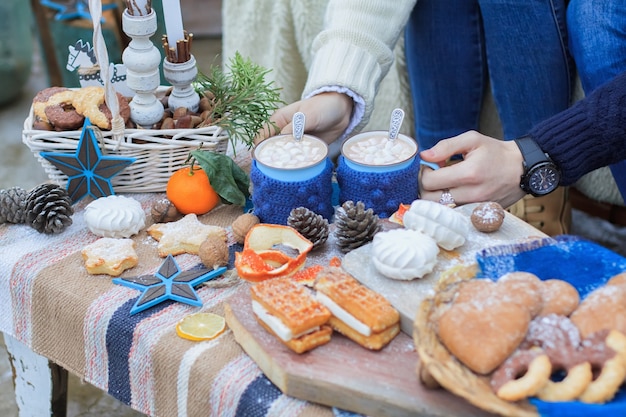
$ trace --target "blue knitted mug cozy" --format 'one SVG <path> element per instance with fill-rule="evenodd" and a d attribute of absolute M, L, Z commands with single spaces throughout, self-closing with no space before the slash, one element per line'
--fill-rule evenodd
<path fill-rule="evenodd" d="M 329 158 L 326 158 L 326 165 L 323 171 L 313 178 L 302 181 L 285 181 L 277 180 L 267 176 L 257 168 L 256 161 L 252 161 L 250 177 L 253 186 L 252 191 L 252 201 L 254 208 L 254 214 L 264 223 L 285 225 L 292 209 L 300 207 L 305 207 L 330 221 L 334 213 L 332 202 L 332 179 L 333 165 Z"/>
<path fill-rule="evenodd" d="M 405 168 L 387 172 L 366 172 L 355 170 L 347 165 L 344 157 L 340 155 L 337 170 L 337 180 L 339 188 L 339 200 L 340 204 L 350 200 L 356 202 L 360 201 L 364 203 L 366 209 L 371 208 L 381 218 L 387 218 L 397 211 L 401 204 L 409 204 L 418 198 L 419 194 L 418 176 L 419 168 L 419 157 L 415 158 L 412 164 Z"/>

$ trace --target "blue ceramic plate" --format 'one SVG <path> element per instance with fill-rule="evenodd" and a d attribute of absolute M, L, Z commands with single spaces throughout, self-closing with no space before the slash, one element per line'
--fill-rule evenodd
<path fill-rule="evenodd" d="M 477 277 L 495 279 L 509 272 L 518 271 L 528 271 L 543 279 L 560 279 L 569 282 L 577 288 L 582 299 L 589 293 L 606 282 L 613 276 L 626 271 L 626 258 L 619 255 L 597 244 L 572 236 L 561 236 L 554 239 L 548 238 L 521 244 L 495 247 L 484 250 L 477 255 L 479 270 Z M 568 417 L 611 416 L 626 416 L 626 387 L 622 386 L 615 398 L 605 405 L 587 404 L 578 401 L 564 402 L 546 402 L 536 399 L 529 400 L 537 409 L 541 416 Z"/>

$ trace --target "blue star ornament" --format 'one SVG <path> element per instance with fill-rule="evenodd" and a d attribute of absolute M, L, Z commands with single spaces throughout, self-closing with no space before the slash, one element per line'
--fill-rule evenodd
<path fill-rule="evenodd" d="M 88 118 L 86 118 L 76 152 L 72 154 L 68 154 L 48 152 L 41 152 L 40 155 L 54 165 L 62 172 L 68 176 L 67 189 L 69 195 L 74 203 L 88 195 L 92 196 L 94 199 L 115 194 L 111 182 L 111 178 L 118 174 L 137 159 L 133 158 L 103 155 L 100 149 L 93 129 Z"/>
<path fill-rule="evenodd" d="M 195 286 L 221 275 L 228 269 L 223 267 L 212 270 L 204 269 L 181 271 L 172 255 L 168 255 L 165 260 L 154 275 L 146 275 L 126 278 L 122 277 L 112 279 L 113 283 L 142 291 L 142 293 L 130 310 L 130 316 L 135 314 L 167 300 L 179 301 L 191 305 L 201 307 L 203 303 L 194 290 Z"/>
<path fill-rule="evenodd" d="M 40 4 L 56 11 L 55 20 L 91 19 L 88 2 L 85 0 L 70 0 L 62 1 L 40 0 Z M 116 4 L 114 3 L 102 5 L 102 11 L 116 8 Z M 100 20 L 104 23 L 104 18 Z"/>

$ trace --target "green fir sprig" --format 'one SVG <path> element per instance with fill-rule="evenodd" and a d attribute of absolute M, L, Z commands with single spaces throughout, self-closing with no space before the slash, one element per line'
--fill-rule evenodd
<path fill-rule="evenodd" d="M 271 71 L 254 63 L 249 59 L 243 58 L 238 51 L 226 67 L 228 71 L 223 71 L 218 65 L 213 65 L 207 75 L 199 71 L 195 84 L 195 89 L 200 95 L 208 98 L 212 105 L 211 116 L 207 119 L 207 123 L 221 127 L 227 132 L 234 150 L 237 142 L 243 142 L 249 150 L 254 144 L 254 139 L 258 132 L 270 123 L 269 119 L 271 115 L 280 105 L 285 104 L 280 97 L 280 88 L 276 87 L 273 81 L 266 81 L 266 75 Z"/>

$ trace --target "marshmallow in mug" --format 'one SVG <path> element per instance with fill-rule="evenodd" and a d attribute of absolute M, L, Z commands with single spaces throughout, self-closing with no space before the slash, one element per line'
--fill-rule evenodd
<path fill-rule="evenodd" d="M 391 141 L 387 136 L 381 135 L 376 135 L 358 140 L 348 141 L 344 146 L 343 155 L 354 162 L 369 165 L 390 165 L 404 161 L 415 153 L 415 145 L 403 140 L 398 139 Z"/>
<path fill-rule="evenodd" d="M 288 169 L 303 168 L 317 163 L 326 157 L 327 151 L 323 143 L 318 140 L 305 135 L 298 143 L 290 134 L 282 136 L 271 138 L 271 147 L 268 142 L 262 146 L 257 147 L 255 151 L 255 158 L 260 162 L 268 166 L 276 168 Z"/>

